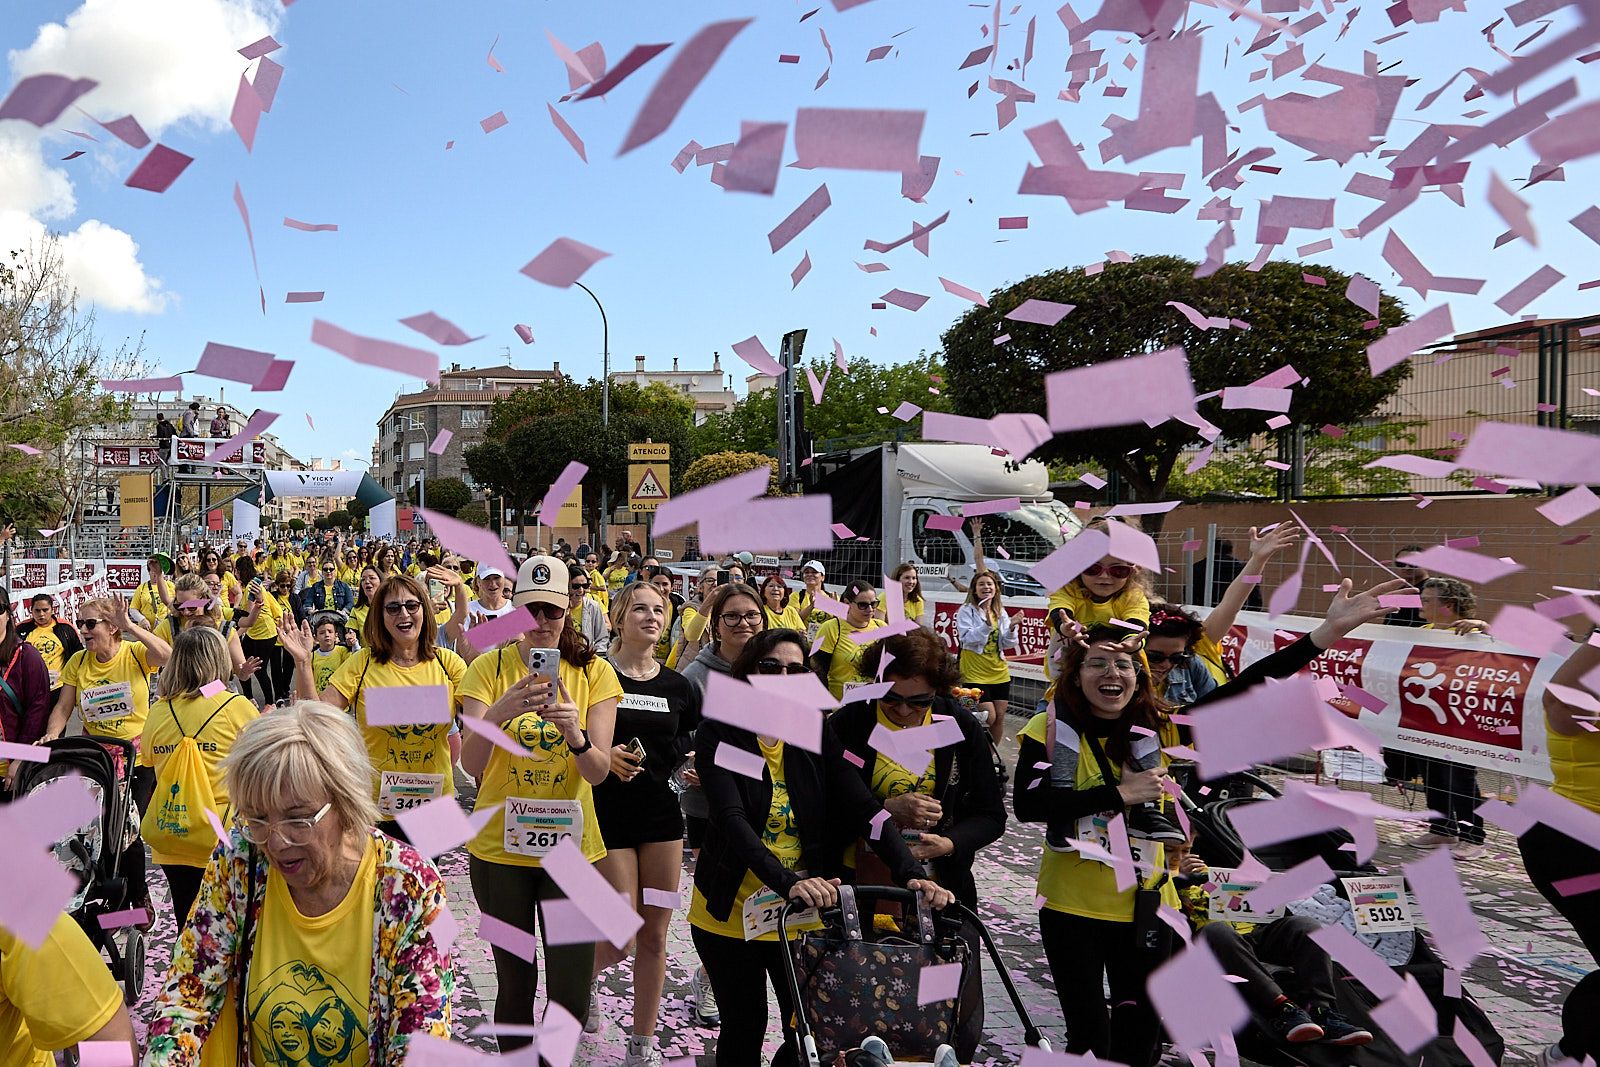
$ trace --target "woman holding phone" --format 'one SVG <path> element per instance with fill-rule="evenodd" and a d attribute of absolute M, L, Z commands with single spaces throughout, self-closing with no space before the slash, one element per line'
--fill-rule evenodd
<path fill-rule="evenodd" d="M 461 686 L 463 714 L 500 728 L 529 753 L 516 758 L 475 730 L 468 733 L 460 756 L 463 769 L 479 781 L 476 811 L 504 806 L 468 844 L 471 884 L 482 913 L 543 936 L 549 998 L 583 1022 L 588 1019 L 596 948 L 590 943 L 550 945 L 541 903 L 565 896 L 543 869 L 543 858 L 565 838 L 575 839 L 591 864 L 607 856 L 592 790 L 612 772 L 612 738 L 621 688 L 615 671 L 567 621 L 570 581 L 566 565 L 552 556 L 537 555 L 522 563 L 512 597 L 513 606 L 527 606 L 534 616 L 535 627 L 519 638 L 475 658 Z M 493 1015 L 497 1024 L 532 1025 L 539 966 L 496 946 L 493 951 L 499 990 Z M 531 1037 L 500 1035 L 501 1053 L 527 1046 Z"/>
<path fill-rule="evenodd" d="M 607 853 L 595 864 L 611 885 L 631 899 L 645 921 L 634 942 L 632 1027 L 623 1067 L 660 1067 L 662 1057 L 654 1039 L 665 976 L 667 935 L 674 905 L 652 898 L 654 892 L 676 899 L 682 865 L 683 817 L 669 779 L 680 762 L 693 755 L 694 733 L 701 719 L 700 690 L 655 658 L 659 637 L 667 626 L 669 603 L 654 582 L 635 582 L 625 587 L 611 603 L 616 634 L 607 657 L 622 686 L 610 756 L 610 775 L 594 788 L 594 804 Z M 628 956 L 605 942 L 596 944 L 596 975 Z M 590 1028 L 598 1031 L 600 1014 L 591 1007 Z"/>

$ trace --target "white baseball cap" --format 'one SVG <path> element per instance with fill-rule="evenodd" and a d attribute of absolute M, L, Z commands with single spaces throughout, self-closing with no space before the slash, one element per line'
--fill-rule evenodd
<path fill-rule="evenodd" d="M 814 570 L 822 577 L 826 578 L 826 572 L 825 568 L 821 562 L 816 560 L 812 560 L 803 564 L 802 571 L 809 570 Z"/>

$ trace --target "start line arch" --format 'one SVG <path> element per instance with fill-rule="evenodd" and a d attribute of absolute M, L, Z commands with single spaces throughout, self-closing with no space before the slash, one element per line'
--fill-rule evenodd
<path fill-rule="evenodd" d="M 233 528 L 235 537 L 255 537 L 259 534 L 261 505 L 277 497 L 301 497 L 320 498 L 351 497 L 367 506 L 370 533 L 373 537 L 393 539 L 397 534 L 396 499 L 365 470 L 305 471 L 263 471 L 264 483 L 236 497 L 233 506 Z"/>

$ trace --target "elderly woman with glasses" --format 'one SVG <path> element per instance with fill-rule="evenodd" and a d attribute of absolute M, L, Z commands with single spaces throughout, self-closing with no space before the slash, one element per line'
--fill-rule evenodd
<path fill-rule="evenodd" d="M 584 570 L 575 566 L 569 568 L 568 607 L 567 617 L 570 625 L 578 630 L 597 654 L 606 655 L 612 639 L 606 610 L 590 595 L 593 587 L 592 580 Z"/>
<path fill-rule="evenodd" d="M 872 583 L 856 580 L 846 586 L 842 596 L 848 610 L 844 618 L 832 617 L 823 622 L 817 634 L 817 651 L 809 657 L 811 665 L 836 699 L 846 699 L 847 690 L 870 680 L 861 673 L 860 665 L 867 643 L 856 638 L 862 634 L 885 625 L 875 614 L 881 601 Z"/>
<path fill-rule="evenodd" d="M 372 786 L 380 817 L 379 830 L 404 839 L 396 817 L 402 812 L 455 791 L 453 770 L 459 742 L 452 725 L 460 704 L 458 691 L 467 666 L 456 653 L 436 646 L 437 625 L 425 591 L 417 579 L 403 574 L 384 579 L 377 592 L 362 635 L 362 648 L 339 667 L 319 697 L 313 690 L 314 670 L 310 660 L 313 638 L 308 625 L 283 630 L 284 648 L 295 661 L 297 692 L 301 699 L 319 699 L 335 707 L 352 711 L 365 739 L 373 767 L 379 772 Z M 369 723 L 374 691 L 380 691 L 384 700 L 404 688 L 444 687 L 444 707 L 426 709 L 427 719 L 413 711 L 405 722 Z"/>
<path fill-rule="evenodd" d="M 722 1010 L 716 1057 L 720 1067 L 758 1067 L 768 1018 L 768 983 L 776 995 L 785 1043 L 774 1064 L 793 1062 L 794 1046 L 790 1020 L 795 1009 L 781 971 L 784 947 L 777 929 L 777 906 L 786 899 L 814 909 L 836 906 L 845 849 L 857 839 L 866 839 L 888 867 L 892 881 L 921 893 L 928 904 L 941 908 L 954 899 L 948 890 L 927 879 L 898 833 L 874 833 L 873 821 L 883 809 L 844 757 L 836 735 L 824 729 L 820 753 L 713 719 L 704 719 L 695 738 L 696 766 L 710 802 L 711 819 L 704 847 L 695 868 L 689 919 L 692 937 Z M 749 641 L 729 673 L 739 681 L 754 675 L 806 674 L 808 646 L 801 631 L 770 630 Z M 760 763 L 759 778 L 730 771 L 715 754 L 724 747 Z"/>
<path fill-rule="evenodd" d="M 341 710 L 318 702 L 301 702 L 245 725 L 223 765 L 226 789 L 238 815 L 234 829 L 211 856 L 155 1006 L 145 1067 L 191 1067 L 201 1062 L 202 1050 L 225 1053 L 214 1062 L 351 1065 L 403 1062 L 414 1035 L 449 1038 L 454 980 L 445 937 L 435 938 L 434 925 L 447 909 L 444 881 L 425 856 L 374 828 L 377 812 L 367 785 L 373 771 L 357 728 Z"/>

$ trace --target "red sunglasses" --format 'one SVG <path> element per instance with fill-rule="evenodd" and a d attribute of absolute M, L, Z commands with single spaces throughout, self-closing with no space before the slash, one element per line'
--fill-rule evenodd
<path fill-rule="evenodd" d="M 1123 564 L 1115 564 L 1108 566 L 1098 563 L 1089 565 L 1082 573 L 1086 576 L 1095 577 L 1105 574 L 1117 579 L 1124 579 L 1131 576 L 1134 569 L 1131 565 Z"/>

